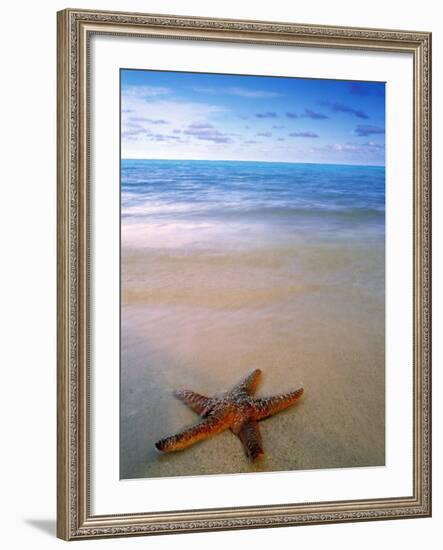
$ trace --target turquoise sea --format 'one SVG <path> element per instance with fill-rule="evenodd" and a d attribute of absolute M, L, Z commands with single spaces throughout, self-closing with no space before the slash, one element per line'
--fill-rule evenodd
<path fill-rule="evenodd" d="M 121 171 L 121 188 L 122 224 L 150 223 L 154 224 L 185 223 L 189 228 L 194 224 L 233 224 L 253 230 L 255 224 L 261 226 L 265 224 L 289 232 L 372 231 L 382 234 L 384 230 L 385 196 L 385 167 L 320 164 L 302 164 L 258 162 L 155 160 L 122 160 Z"/>

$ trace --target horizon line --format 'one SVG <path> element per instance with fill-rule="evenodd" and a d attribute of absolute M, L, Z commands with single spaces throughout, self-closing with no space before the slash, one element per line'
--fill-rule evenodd
<path fill-rule="evenodd" d="M 206 159 L 184 158 L 157 158 L 135 157 L 127 158 L 121 156 L 120 161 L 142 160 L 153 161 L 185 161 L 218 162 L 252 162 L 272 164 L 303 164 L 322 165 L 351 166 L 380 167 L 386 168 L 386 163 L 382 164 L 365 164 L 349 163 L 341 162 L 343 163 L 331 162 L 315 162 L 293 161 L 278 161 L 243 159 Z"/>

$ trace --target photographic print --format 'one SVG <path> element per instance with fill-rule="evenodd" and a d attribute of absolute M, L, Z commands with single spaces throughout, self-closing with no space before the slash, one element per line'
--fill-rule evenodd
<path fill-rule="evenodd" d="M 120 69 L 121 210 L 120 479 L 384 466 L 385 462 L 385 83 L 378 82 Z"/>
<path fill-rule="evenodd" d="M 67 540 L 430 517 L 431 509 L 431 32 L 168 15 L 68 9 L 57 13 L 57 537 Z"/>

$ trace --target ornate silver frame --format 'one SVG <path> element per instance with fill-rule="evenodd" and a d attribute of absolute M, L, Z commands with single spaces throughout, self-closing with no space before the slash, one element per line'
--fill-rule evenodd
<path fill-rule="evenodd" d="M 420 32 L 320 26 L 258 21 L 212 19 L 197 17 L 108 12 L 68 9 L 58 13 L 58 249 L 58 410 L 57 535 L 66 540 L 100 537 L 158 534 L 402 518 L 426 517 L 431 515 L 431 33 Z M 89 499 L 88 438 L 88 112 L 87 82 L 88 62 L 88 41 L 93 33 L 117 34 L 202 40 L 231 41 L 259 44 L 279 44 L 329 48 L 341 48 L 412 53 L 414 62 L 414 233 L 413 237 L 414 309 L 414 327 L 413 342 L 414 425 L 413 496 L 399 498 L 194 510 L 179 512 L 140 513 L 129 515 L 91 516 Z"/>

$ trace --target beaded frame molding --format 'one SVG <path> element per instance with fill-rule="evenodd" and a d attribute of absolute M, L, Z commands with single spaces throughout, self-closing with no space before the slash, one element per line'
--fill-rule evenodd
<path fill-rule="evenodd" d="M 423 32 L 321 26 L 257 21 L 67 9 L 58 13 L 58 167 L 58 220 L 58 324 L 57 415 L 58 419 L 57 520 L 57 535 L 65 540 L 136 535 L 145 535 L 390 519 L 426 517 L 431 515 L 431 33 Z M 413 494 L 407 497 L 214 509 L 94 516 L 90 510 L 88 390 L 89 287 L 88 272 L 88 179 L 88 46 L 91 36 L 98 33 L 102 34 L 277 45 L 285 45 L 412 53 L 414 66 L 413 207 L 413 303 L 413 472 Z"/>

